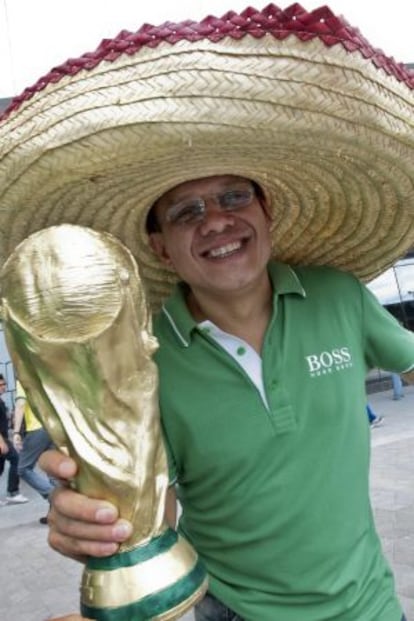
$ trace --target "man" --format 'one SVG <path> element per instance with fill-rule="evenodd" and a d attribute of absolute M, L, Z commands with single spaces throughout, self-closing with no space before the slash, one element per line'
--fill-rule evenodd
<path fill-rule="evenodd" d="M 9 463 L 6 504 L 24 504 L 29 500 L 19 492 L 18 462 L 19 458 L 18 454 L 9 439 L 9 422 L 6 405 L 0 396 L 0 476 L 3 474 L 6 459 Z M 4 376 L 0 373 L 0 395 L 5 394 L 7 386 Z"/>
<path fill-rule="evenodd" d="M 356 280 L 344 274 L 323 268 L 301 268 L 294 271 L 286 266 L 268 264 L 271 252 L 267 206 L 248 180 L 231 176 L 217 176 L 182 184 L 162 197 L 152 209 L 160 232 L 151 233 L 152 244 L 159 257 L 177 271 L 185 282 L 167 302 L 154 327 L 161 346 L 156 358 L 160 372 L 160 404 L 170 456 L 172 481 L 176 477 L 183 510 L 181 530 L 193 542 L 207 564 L 214 597 L 210 594 L 198 608 L 197 619 L 217 620 L 240 610 L 236 619 L 300 618 L 295 606 L 302 605 L 309 619 L 332 618 L 347 606 L 353 607 L 353 618 L 363 620 L 365 608 L 373 618 L 401 619 L 392 594 L 391 577 L 374 530 L 368 499 L 368 430 L 363 414 L 365 365 L 369 361 L 385 367 L 398 363 L 401 370 L 414 366 L 414 341 Z M 67 490 L 57 492 L 52 520 L 51 545 L 71 555 L 100 555 L 116 551 L 116 525 L 105 526 L 111 512 L 105 503 L 83 499 Z M 312 333 L 297 340 L 297 327 L 311 318 Z M 339 397 L 343 405 L 340 418 L 334 403 Z M 294 391 L 298 375 L 302 378 L 300 395 Z M 264 590 L 253 595 L 255 584 L 267 585 Z M 239 203 L 226 204 L 235 195 L 244 199 Z M 320 590 L 317 597 L 310 594 L 317 583 Z M 174 505 L 174 487 L 170 487 L 170 502 Z M 249 592 L 240 599 L 242 583 Z M 317 314 L 317 309 L 326 305 L 329 311 Z M 346 396 L 352 384 L 355 397 Z M 219 601 L 231 604 L 232 613 Z M 190 411 L 182 402 L 190 398 Z M 323 342 L 322 354 L 314 349 Z M 184 349 L 180 339 L 190 340 Z M 317 453 L 318 465 L 312 462 Z"/>
<path fill-rule="evenodd" d="M 368 486 L 370 434 L 365 411 L 365 373 L 374 366 L 405 373 L 408 380 L 414 364 L 414 339 L 378 303 L 353 274 L 368 278 L 414 238 L 411 206 L 414 175 L 411 78 L 398 74 L 392 62 L 381 57 L 348 26 L 324 9 L 311 15 L 296 6 L 284 13 L 271 6 L 259 14 L 251 10 L 193 26 L 167 24 L 159 30 L 146 27 L 126 40 L 107 42 L 84 61 L 112 74 L 106 81 L 87 66 L 78 79 L 69 77 L 73 65 L 59 68 L 70 84 L 71 116 L 60 124 L 57 100 L 67 103 L 56 74 L 49 107 L 48 90 L 20 113 L 41 113 L 41 122 L 53 132 L 54 158 L 48 149 L 40 153 L 29 123 L 23 152 L 31 167 L 26 187 L 16 178 L 2 199 L 19 222 L 11 247 L 20 240 L 29 219 L 16 209 L 23 202 L 28 210 L 42 209 L 47 223 L 57 223 L 62 213 L 77 211 L 72 220 L 116 232 L 136 255 L 154 314 L 154 332 L 161 346 L 155 355 L 160 377 L 159 400 L 170 469 L 166 516 L 174 525 L 177 492 L 183 508 L 178 529 L 196 547 L 210 575 L 209 593 L 196 609 L 197 621 L 276 621 L 400 621 L 404 618 L 373 522 Z M 86 498 L 67 488 L 55 491 L 51 518 L 50 545 L 78 560 L 114 554 L 130 535 L 130 527 L 108 502 Z M 75 462 L 54 452 L 41 462 L 54 477 L 70 480 L 76 473 Z M 84 79 L 99 90 L 99 99 L 86 101 Z M 5 169 L 14 162 L 12 147 L 4 156 Z M 395 79 L 404 95 L 404 106 L 395 95 Z M 73 115 L 74 94 L 79 94 L 79 115 Z M 386 65 L 390 72 L 376 72 L 377 64 Z M 79 125 L 69 132 L 72 117 Z M 394 134 L 396 113 L 400 126 Z"/>
<path fill-rule="evenodd" d="M 21 384 L 17 380 L 16 385 L 16 393 L 14 419 L 13 445 L 19 454 L 18 474 L 26 483 L 32 487 L 47 501 L 51 493 L 55 487 L 51 480 L 43 473 L 36 470 L 37 463 L 42 453 L 47 450 L 52 448 L 52 443 L 47 433 L 33 412 L 27 401 L 26 395 Z M 47 524 L 47 516 L 39 518 L 40 524 Z M 21 431 L 24 420 L 24 436 Z"/>

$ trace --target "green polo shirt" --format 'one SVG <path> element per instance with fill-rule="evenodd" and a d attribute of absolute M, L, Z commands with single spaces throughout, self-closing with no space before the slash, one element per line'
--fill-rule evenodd
<path fill-rule="evenodd" d="M 274 262 L 268 266 L 273 285 L 273 314 L 266 333 L 262 354 L 262 369 L 267 407 L 253 382 L 234 358 L 197 326 L 185 306 L 184 287 L 178 287 L 155 321 L 155 333 L 161 345 L 155 357 L 160 371 L 160 408 L 172 475 L 176 478 L 179 497 L 183 507 L 179 530 L 197 549 L 210 574 L 210 592 L 248 621 L 400 621 L 402 613 L 394 592 L 394 582 L 375 531 L 369 497 L 370 432 L 366 412 L 365 377 L 368 369 L 375 366 L 400 372 L 414 366 L 414 337 L 402 328 L 363 285 L 350 275 L 325 267 L 292 268 Z"/>

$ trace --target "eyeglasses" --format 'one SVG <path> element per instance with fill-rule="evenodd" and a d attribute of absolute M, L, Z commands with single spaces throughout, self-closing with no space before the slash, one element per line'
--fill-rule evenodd
<path fill-rule="evenodd" d="M 229 189 L 222 193 L 209 195 L 202 197 L 198 197 L 183 201 L 170 206 L 166 211 L 165 216 L 166 222 L 175 226 L 192 225 L 202 222 L 205 217 L 207 204 L 207 200 L 212 200 L 225 212 L 231 212 L 243 209 L 247 207 L 252 203 L 255 193 L 253 187 L 243 188 Z"/>

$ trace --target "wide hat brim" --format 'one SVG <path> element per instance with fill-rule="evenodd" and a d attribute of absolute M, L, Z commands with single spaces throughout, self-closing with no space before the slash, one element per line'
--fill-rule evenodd
<path fill-rule="evenodd" d="M 96 52 L 61 66 L 15 101 L 0 123 L 0 265 L 23 238 L 44 227 L 64 223 L 74 223 L 110 232 L 124 242 L 135 256 L 153 309 L 161 305 L 177 276 L 160 263 L 150 249 L 145 228 L 146 215 L 153 202 L 166 191 L 184 181 L 213 175 L 234 174 L 254 179 L 262 186 L 273 207 L 272 233 L 274 256 L 292 264 L 326 264 L 352 272 L 365 281 L 376 276 L 407 251 L 414 239 L 414 76 L 370 46 L 359 32 L 325 8 L 308 14 L 302 9 L 281 11 L 272 5 L 260 13 L 250 9 L 239 15 L 232 12 L 221 18 L 155 28 L 146 26 L 135 34 L 121 33 L 115 40 L 103 42 Z"/>

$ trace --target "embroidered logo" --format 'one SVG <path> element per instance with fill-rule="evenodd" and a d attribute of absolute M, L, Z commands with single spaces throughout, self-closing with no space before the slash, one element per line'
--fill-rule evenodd
<path fill-rule="evenodd" d="M 352 357 L 348 347 L 334 348 L 330 351 L 324 351 L 318 354 L 312 354 L 305 357 L 308 365 L 308 369 L 311 377 L 317 377 L 344 370 L 353 366 Z"/>

